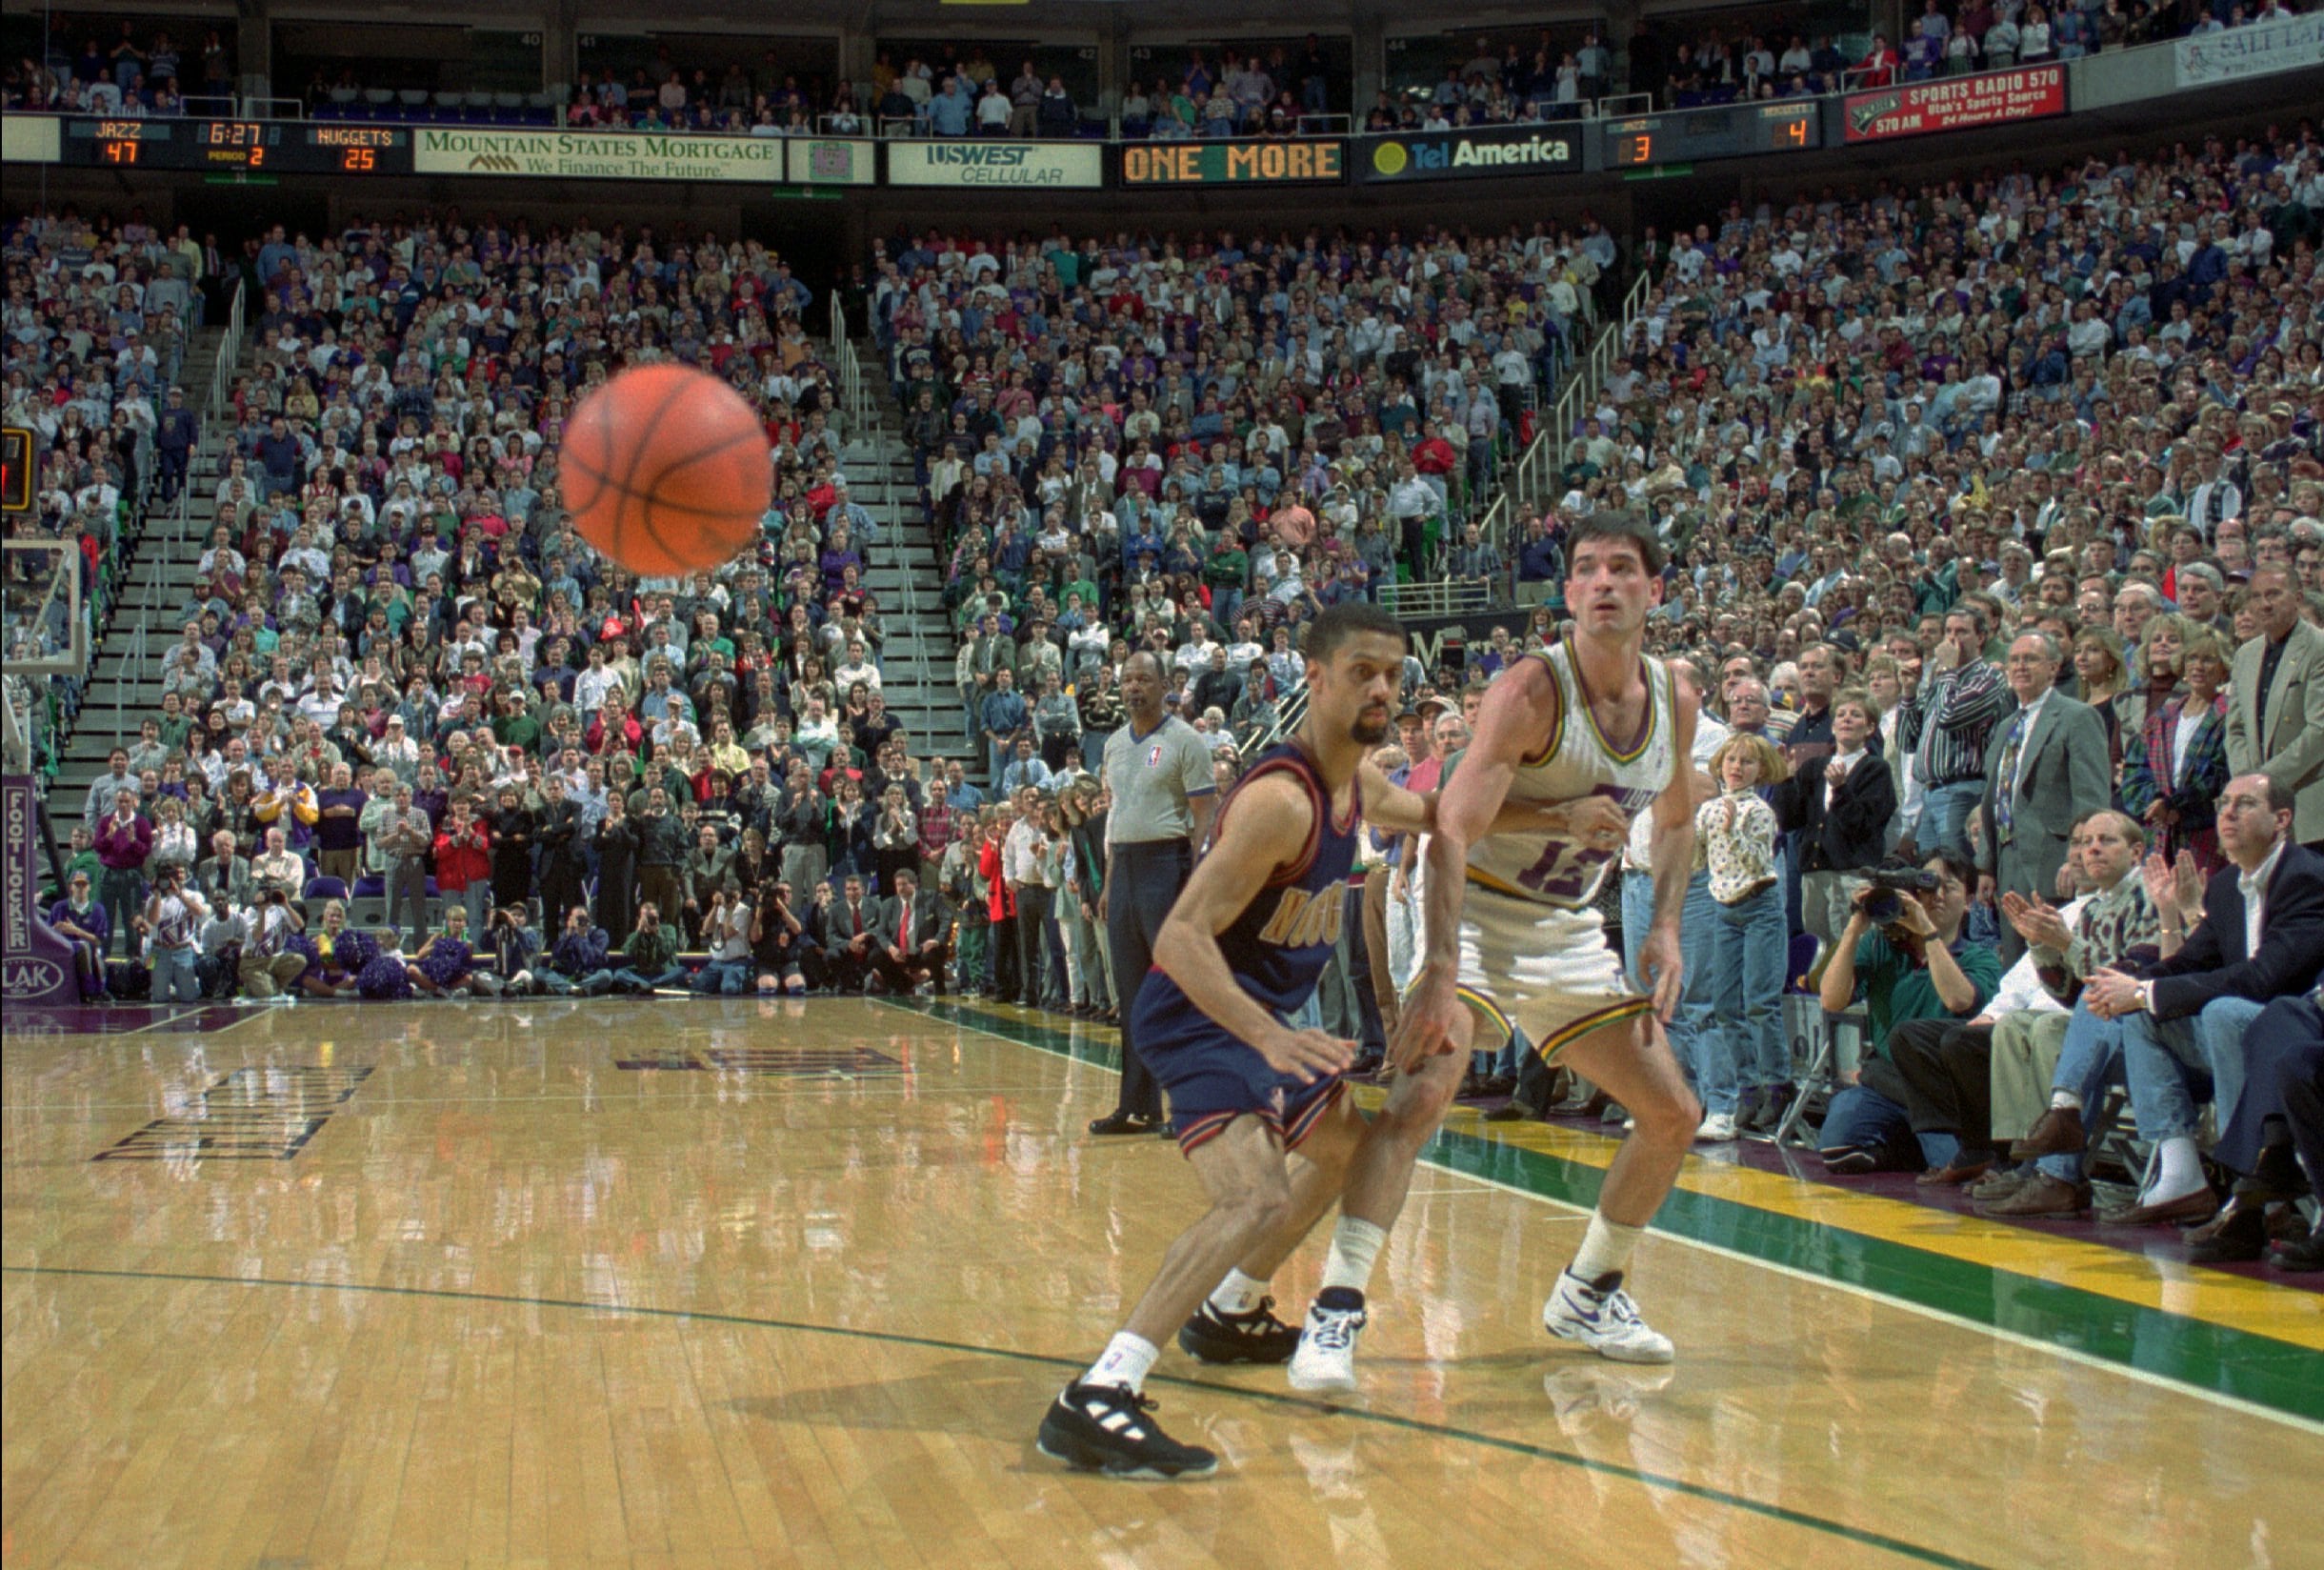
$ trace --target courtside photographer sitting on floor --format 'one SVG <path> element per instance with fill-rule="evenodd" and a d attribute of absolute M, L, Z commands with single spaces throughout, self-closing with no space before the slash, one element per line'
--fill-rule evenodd
<path fill-rule="evenodd" d="M 1905 1104 L 1908 1089 L 1887 1055 L 1889 1034 L 1899 1024 L 1930 1018 L 1970 1019 L 1990 1000 L 2000 981 L 1999 959 L 1991 945 L 1971 943 L 1962 932 L 1974 873 L 1965 861 L 1947 853 L 1929 856 L 1918 870 L 1893 866 L 1878 869 L 1853 900 L 1848 923 L 1835 945 L 1820 984 L 1822 1007 L 1836 1015 L 1861 998 L 1868 1010 L 1866 1039 L 1878 1044 L 1875 1055 L 1862 1063 L 1857 1081 L 1836 1094 L 1822 1127 L 1820 1155 L 1833 1174 L 1922 1169 L 1920 1152 L 1911 1134 Z"/>

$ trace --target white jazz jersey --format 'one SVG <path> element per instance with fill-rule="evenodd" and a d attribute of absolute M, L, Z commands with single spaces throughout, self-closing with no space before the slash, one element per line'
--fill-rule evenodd
<path fill-rule="evenodd" d="M 1675 777 L 1676 704 L 1672 677 L 1660 659 L 1640 656 L 1650 701 L 1642 735 L 1610 739 L 1601 734 L 1578 675 L 1570 638 L 1532 656 L 1542 660 L 1557 683 L 1560 700 L 1557 727 L 1518 769 L 1508 793 L 1511 800 L 1528 803 L 1564 803 L 1594 795 L 1610 797 L 1633 821 Z M 1590 906 L 1621 849 L 1600 850 L 1545 834 L 1512 834 L 1484 836 L 1471 847 L 1468 862 L 1471 883 L 1508 896 L 1571 911 Z"/>
<path fill-rule="evenodd" d="M 1603 918 L 1593 902 L 1621 848 L 1598 849 L 1544 834 L 1489 835 L 1471 848 L 1459 943 L 1458 992 L 1483 1028 L 1473 1044 L 1484 1049 L 1519 1029 L 1544 1059 L 1593 1031 L 1646 1014 L 1652 1006 L 1607 942 Z M 1675 694 L 1671 676 L 1659 659 L 1642 658 L 1650 703 L 1641 735 L 1610 739 L 1601 734 L 1577 677 L 1570 641 L 1538 654 L 1557 681 L 1561 702 L 1557 729 L 1521 764 L 1511 786 L 1511 799 L 1552 803 L 1605 795 L 1634 821 L 1675 778 Z"/>

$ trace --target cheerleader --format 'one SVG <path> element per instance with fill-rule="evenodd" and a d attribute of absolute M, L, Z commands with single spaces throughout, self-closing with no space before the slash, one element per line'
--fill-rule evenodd
<path fill-rule="evenodd" d="M 467 912 L 463 906 L 451 905 L 445 910 L 445 930 L 429 937 L 406 968 L 413 989 L 422 996 L 439 996 L 471 992 L 475 955 L 468 936 Z"/>

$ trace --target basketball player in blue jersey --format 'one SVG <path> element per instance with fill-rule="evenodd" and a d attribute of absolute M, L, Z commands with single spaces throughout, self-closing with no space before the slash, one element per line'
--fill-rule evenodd
<path fill-rule="evenodd" d="M 1570 638 L 1513 666 L 1486 692 L 1470 744 L 1434 805 L 1435 828 L 1421 851 L 1422 961 L 1389 1052 L 1398 1075 L 1388 1103 L 1372 1120 L 1350 1175 L 1323 1280 L 1288 1372 L 1295 1389 L 1350 1390 L 1370 1270 L 1405 1199 L 1415 1159 L 1453 1101 L 1473 1046 L 1495 1048 L 1519 1027 L 1542 1055 L 1583 1075 L 1635 1116 L 1635 1130 L 1616 1153 L 1578 1253 L 1544 1306 L 1545 1329 L 1619 1361 L 1669 1362 L 1673 1344 L 1644 1322 L 1622 1285 L 1632 1252 L 1674 1181 L 1701 1117 L 1662 1030 L 1681 994 L 1680 918 L 1695 849 L 1689 774 L 1698 701 L 1643 649 L 1646 616 L 1661 596 L 1664 553 L 1648 521 L 1615 513 L 1583 519 L 1570 535 L 1567 599 L 1576 623 Z M 1653 811 L 1653 918 L 1638 958 L 1652 996 L 1635 993 L 1592 903 L 1637 813 Z M 1508 804 L 1530 803 L 1544 815 L 1538 833 L 1496 833 Z"/>
<path fill-rule="evenodd" d="M 1141 1385 L 1165 1339 L 1184 1324 L 1232 1266 L 1281 1257 L 1339 1195 L 1364 1127 L 1338 1077 L 1352 1058 L 1352 1043 L 1284 1022 L 1305 1005 L 1338 939 L 1360 818 L 1401 832 L 1424 833 L 1433 824 L 1432 802 L 1392 786 L 1364 757 L 1387 733 L 1405 655 L 1402 625 L 1380 608 L 1359 602 L 1330 607 L 1308 627 L 1304 652 L 1310 696 L 1306 718 L 1292 739 L 1264 755 L 1220 804 L 1211 846 L 1171 911 L 1135 1004 L 1136 1037 L 1169 1096 L 1180 1145 L 1209 1192 L 1212 1207 L 1171 1246 L 1153 1281 L 1097 1361 L 1052 1402 L 1039 1428 L 1039 1449 L 1077 1469 L 1142 1479 L 1197 1478 L 1216 1470 L 1212 1452 L 1170 1439 L 1152 1420 Z"/>

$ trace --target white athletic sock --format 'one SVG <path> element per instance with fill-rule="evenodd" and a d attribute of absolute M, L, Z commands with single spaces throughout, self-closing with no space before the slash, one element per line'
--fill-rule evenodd
<path fill-rule="evenodd" d="M 2082 1108 L 2082 1099 L 2075 1092 L 2060 1089 L 2053 1091 L 2050 1105 L 2053 1110 L 2072 1110 L 2078 1113 Z"/>
<path fill-rule="evenodd" d="M 1593 1212 L 1579 1249 L 1570 1269 L 1571 1274 L 1586 1282 L 1594 1282 L 1611 1274 L 1626 1271 L 1632 1255 L 1646 1229 L 1611 1222 L 1601 1214 Z"/>
<path fill-rule="evenodd" d="M 1210 1305 L 1220 1314 L 1232 1316 L 1246 1315 L 1255 1310 L 1263 1299 L 1269 1283 L 1265 1280 L 1251 1277 L 1238 1269 L 1232 1270 L 1209 1298 Z"/>
<path fill-rule="evenodd" d="M 2144 1203 L 2158 1203 L 2187 1197 L 2206 1186 L 2194 1140 L 2191 1136 L 2166 1137 L 2159 1142 L 2156 1151 L 2158 1165 L 2154 1181 L 2142 1199 Z"/>
<path fill-rule="evenodd" d="M 1325 1288 L 1343 1287 L 1365 1292 L 1372 1270 L 1388 1234 L 1375 1224 L 1342 1215 L 1335 1226 L 1322 1283 Z"/>
<path fill-rule="evenodd" d="M 1142 1392 L 1143 1380 L 1159 1355 L 1156 1347 L 1142 1338 L 1123 1331 L 1113 1336 L 1104 1353 L 1085 1375 L 1082 1383 L 1104 1385 L 1124 1386 L 1133 1392 Z"/>

